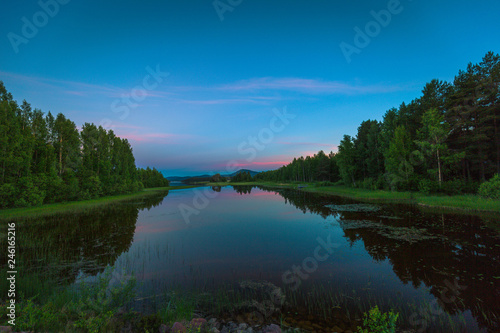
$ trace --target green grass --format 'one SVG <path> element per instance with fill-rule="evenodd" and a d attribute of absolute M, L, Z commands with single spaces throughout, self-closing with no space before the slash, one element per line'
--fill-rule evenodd
<path fill-rule="evenodd" d="M 424 207 L 434 207 L 468 211 L 485 212 L 500 212 L 500 200 L 490 199 L 483 198 L 477 195 L 456 195 L 452 196 L 444 195 L 427 195 L 416 192 L 397 192 L 381 190 L 371 190 L 347 187 L 348 186 L 318 186 L 313 183 L 289 183 L 267 182 L 223 182 L 219 183 L 205 183 L 202 185 L 211 186 L 241 186 L 256 185 L 280 188 L 291 188 L 298 189 L 298 185 L 306 185 L 306 187 L 299 189 L 303 191 L 334 195 L 360 200 L 384 202 L 406 203 L 417 204 Z M 6 220 L 20 218 L 36 217 L 50 215 L 58 213 L 79 212 L 93 209 L 100 206 L 133 199 L 137 199 L 157 194 L 163 191 L 177 190 L 197 187 L 202 184 L 197 185 L 192 185 L 174 186 L 158 188 L 149 188 L 137 193 L 128 194 L 104 197 L 96 199 L 63 203 L 48 204 L 37 207 L 5 209 L 0 211 L 0 220 Z"/>
<path fill-rule="evenodd" d="M 425 207 L 433 207 L 467 211 L 470 212 L 500 212 L 500 200 L 483 198 L 477 195 L 455 195 L 451 196 L 447 195 L 427 195 L 417 192 L 401 192 L 381 190 L 372 190 L 355 188 L 344 186 L 319 186 L 313 183 L 288 183 L 266 182 L 247 182 L 243 183 L 228 183 L 224 185 L 258 185 L 279 188 L 288 188 L 297 189 L 308 192 L 326 194 L 339 196 L 358 200 L 367 201 L 402 203 L 416 204 Z M 298 185 L 305 186 L 299 189 Z"/>
<path fill-rule="evenodd" d="M 16 328 L 21 330 L 58 332 L 62 331 L 83 332 L 120 331 L 113 319 L 120 308 L 132 302 L 135 296 L 135 278 L 126 279 L 117 286 L 110 286 L 112 268 L 108 268 L 94 283 L 82 283 L 72 290 L 64 289 L 52 293 L 46 302 L 39 302 L 36 297 L 30 298 L 19 297 L 16 301 Z M 1 325 L 7 325 L 7 302 L 1 300 L 0 307 L 0 313 L 2 314 Z"/>
<path fill-rule="evenodd" d="M 466 195 L 444 196 L 430 195 L 426 196 L 422 195 L 417 198 L 419 205 L 432 207 L 435 206 L 451 208 L 456 208 L 465 210 L 488 211 L 500 212 L 500 200 L 489 199 L 485 198 L 475 195 Z"/>
<path fill-rule="evenodd" d="M 457 209 L 469 211 L 487 211 L 500 212 L 500 200 L 496 200 L 484 198 L 477 195 L 455 195 L 451 196 L 445 195 L 427 195 L 417 192 L 396 192 L 381 190 L 372 190 L 352 188 L 343 186 L 327 187 L 315 187 L 314 186 L 304 188 L 305 191 L 321 193 L 325 193 L 363 200 L 392 202 L 409 203 L 417 204 L 421 206 L 430 207 L 439 207 L 451 209 Z"/>
<path fill-rule="evenodd" d="M 154 188 L 149 188 L 136 193 L 108 196 L 90 200 L 76 201 L 62 203 L 46 204 L 41 206 L 26 208 L 16 208 L 0 210 L 0 220 L 6 220 L 22 218 L 38 217 L 61 213 L 82 212 L 106 205 L 133 199 L 138 199 L 158 194 L 166 191 L 190 188 L 197 187 L 190 185 L 181 186 Z"/>

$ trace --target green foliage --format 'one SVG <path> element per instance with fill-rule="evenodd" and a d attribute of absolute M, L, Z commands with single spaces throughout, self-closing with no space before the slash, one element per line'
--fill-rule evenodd
<path fill-rule="evenodd" d="M 359 188 L 367 189 L 372 190 L 377 190 L 382 188 L 383 187 L 383 183 L 381 178 L 375 179 L 369 177 L 364 179 L 362 180 L 364 181 L 359 182 Z"/>
<path fill-rule="evenodd" d="M 394 136 L 390 142 L 388 150 L 385 155 L 386 159 L 386 169 L 392 176 L 390 179 L 390 188 L 406 190 L 408 186 L 405 184 L 397 184 L 401 182 L 408 182 L 410 176 L 413 172 L 413 166 L 410 162 L 409 159 L 412 149 L 411 139 L 405 127 L 406 126 L 398 126 L 395 131 Z"/>
<path fill-rule="evenodd" d="M 45 192 L 39 189 L 33 182 L 32 177 L 21 177 L 17 183 L 18 192 L 16 196 L 17 200 L 13 203 L 15 207 L 26 207 L 39 206 L 42 204 L 45 197 Z"/>
<path fill-rule="evenodd" d="M 377 305 L 375 307 L 369 310 L 369 312 L 364 314 L 363 325 L 364 328 L 358 327 L 358 333 L 396 333 L 396 324 L 399 314 L 392 311 L 385 313 L 381 313 Z"/>
<path fill-rule="evenodd" d="M 481 184 L 478 191 L 479 195 L 485 198 L 498 199 L 500 199 L 500 174 L 497 174 L 488 181 Z"/>
<path fill-rule="evenodd" d="M 252 177 L 248 171 L 247 172 L 241 171 L 243 172 L 238 172 L 236 175 L 231 178 L 231 182 L 250 182 L 252 181 Z"/>
<path fill-rule="evenodd" d="M 326 181 L 337 182 L 341 179 L 348 186 L 370 189 L 388 189 L 402 191 L 419 191 L 425 193 L 443 193 L 447 194 L 476 193 L 478 182 L 482 182 L 500 172 L 500 93 L 498 86 L 500 79 L 500 56 L 489 51 L 478 64 L 469 64 L 466 71 L 459 71 L 453 83 L 433 80 L 425 85 L 422 91 L 422 96 L 407 104 L 403 103 L 397 108 L 391 108 L 384 114 L 382 122 L 371 120 L 362 121 L 358 128 L 356 136 L 344 135 L 339 144 L 337 153 L 331 153 L 327 156 L 321 151 L 316 155 L 296 158 L 289 164 L 276 170 L 260 173 L 255 177 L 255 181 L 290 182 L 311 182 Z"/>
<path fill-rule="evenodd" d="M 164 177 L 162 173 L 155 169 L 156 168 L 150 169 L 148 166 L 145 170 L 140 168 L 136 171 L 138 171 L 138 177 L 140 182 L 142 183 L 143 187 L 149 188 L 162 187 L 168 187 L 169 185 L 169 181 L 165 178 Z"/>
<path fill-rule="evenodd" d="M 67 321 L 67 316 L 58 310 L 54 303 L 48 302 L 42 306 L 38 305 L 34 302 L 34 297 L 21 302 L 19 305 L 19 309 L 18 318 L 16 322 L 17 327 L 22 330 L 33 330 L 37 331 L 50 328 L 52 329 L 60 327 L 62 322 Z"/>
<path fill-rule="evenodd" d="M 226 178 L 221 176 L 219 173 L 216 174 L 210 177 L 210 182 L 217 182 L 215 183 L 222 182 L 226 182 Z"/>
<path fill-rule="evenodd" d="M 118 309 L 127 304 L 135 297 L 135 279 L 126 276 L 116 285 L 112 285 L 111 280 L 112 271 L 109 267 L 94 283 L 83 283 L 79 285 L 77 290 L 62 292 L 67 294 L 63 297 L 58 293 L 54 294 L 44 305 L 35 302 L 35 298 L 25 299 L 21 296 L 18 305 L 19 312 L 16 321 L 16 327 L 22 330 L 47 331 L 74 331 L 79 328 L 84 332 L 105 332 L 110 331 L 109 326 Z M 2 306 L 2 313 L 5 312 L 5 306 Z"/>
<path fill-rule="evenodd" d="M 142 316 L 139 321 L 136 325 L 135 324 L 137 332 L 158 332 L 160 327 L 162 323 L 161 317 L 157 314 L 150 314 L 152 315 Z"/>
<path fill-rule="evenodd" d="M 454 179 L 456 180 L 451 180 L 443 182 L 441 186 L 441 192 L 450 195 L 458 195 L 463 193 L 463 189 L 465 188 L 465 183 L 464 181 L 459 179 Z"/>
<path fill-rule="evenodd" d="M 356 169 L 357 171 L 355 160 L 355 149 L 354 144 L 350 136 L 344 135 L 343 139 L 342 139 L 338 148 L 339 152 L 337 158 L 337 162 L 339 169 L 340 176 L 345 183 L 356 187 L 355 175 Z"/>
<path fill-rule="evenodd" d="M 0 208 L 5 208 L 14 206 L 14 201 L 16 197 L 16 190 L 13 184 L 9 183 L 0 186 Z"/>
<path fill-rule="evenodd" d="M 256 181 L 294 182 L 298 183 L 305 182 L 327 181 L 335 182 L 340 180 L 339 167 L 336 155 L 331 152 L 328 156 L 322 151 L 320 151 L 313 156 L 302 157 L 293 159 L 293 162 L 274 171 L 261 172 L 252 178 Z"/>
<path fill-rule="evenodd" d="M 462 188 L 462 192 L 465 194 L 477 194 L 479 189 L 480 183 L 476 181 L 474 181 L 470 180 L 472 181 L 467 181 L 464 183 L 464 187 Z"/>
<path fill-rule="evenodd" d="M 192 318 L 196 308 L 194 300 L 186 295 L 183 297 L 176 293 L 174 291 L 171 295 L 169 300 L 166 304 L 158 313 L 162 321 L 162 322 L 171 324 L 177 321 L 183 320 L 188 318 Z"/>
<path fill-rule="evenodd" d="M 30 104 L 25 101 L 19 106 L 8 92 L 0 80 L 0 208 L 25 207 L 38 206 L 42 204 L 87 199 L 94 199 L 102 196 L 128 193 L 140 190 L 144 187 L 160 187 L 169 186 L 168 181 L 155 169 L 137 170 L 131 146 L 127 140 L 116 137 L 112 131 L 85 122 L 80 133 L 75 123 L 60 113 L 54 118 L 50 112 L 45 116 L 41 110 L 31 108 Z"/>
<path fill-rule="evenodd" d="M 82 197 L 84 200 L 93 199 L 100 197 L 102 193 L 101 181 L 100 181 L 99 177 L 95 176 L 90 176 L 90 177 L 82 179 L 82 183 L 81 187 L 82 191 Z"/>
<path fill-rule="evenodd" d="M 438 192 L 439 188 L 439 183 L 436 181 L 423 178 L 419 180 L 418 188 L 419 192 L 426 194 L 434 193 Z"/>

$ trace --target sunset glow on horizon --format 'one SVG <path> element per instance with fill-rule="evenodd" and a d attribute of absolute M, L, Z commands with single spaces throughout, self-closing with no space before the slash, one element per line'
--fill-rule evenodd
<path fill-rule="evenodd" d="M 227 165 L 259 171 L 276 169 L 300 156 L 311 156 L 322 150 L 327 154 L 335 151 L 344 134 L 354 135 L 360 122 L 367 119 L 381 120 L 386 111 L 420 96 L 424 84 L 435 78 L 450 81 L 470 61 L 477 62 L 488 50 L 498 51 L 498 38 L 490 33 L 500 28 L 497 16 L 500 4 L 492 1 L 471 4 L 453 1 L 434 2 L 401 0 L 396 7 L 388 1 L 326 2 L 244 1 L 223 13 L 214 8 L 212 2 L 149 1 L 145 3 L 90 0 L 57 2 L 57 14 L 44 14 L 47 10 L 37 2 L 8 3 L 0 22 L 2 33 L 0 79 L 20 104 L 24 98 L 34 107 L 53 114 L 62 113 L 81 127 L 85 122 L 100 125 L 131 143 L 138 167 L 154 166 L 166 176 L 186 176 L 227 172 Z M 377 14 L 391 9 L 393 13 L 386 23 Z M 295 117 L 282 118 L 276 114 L 284 110 Z M 364 30 L 378 20 L 378 31 Z M 346 54 L 345 45 L 350 45 L 357 50 Z M 367 38 L 356 36 L 360 28 Z M 443 38 L 428 38 L 437 32 Z"/>

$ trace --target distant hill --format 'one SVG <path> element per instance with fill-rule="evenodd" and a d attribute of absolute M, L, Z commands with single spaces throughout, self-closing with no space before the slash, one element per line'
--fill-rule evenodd
<path fill-rule="evenodd" d="M 189 183 L 209 181 L 211 176 L 212 175 L 204 174 L 206 175 L 192 176 L 183 176 L 185 177 L 179 176 L 174 176 L 168 177 L 166 178 L 170 181 L 177 181 Z M 231 178 L 242 172 L 249 172 L 252 177 L 259 173 L 259 172 L 247 169 L 242 169 L 230 174 L 222 174 L 221 176 L 228 178 Z"/>
<path fill-rule="evenodd" d="M 191 177 L 182 177 L 176 176 L 172 176 L 170 177 L 165 177 L 170 181 L 182 181 L 189 178 Z"/>
<path fill-rule="evenodd" d="M 258 172 L 247 169 L 241 169 L 231 174 L 226 174 L 221 176 L 228 177 L 233 177 L 240 173 L 247 172 L 249 172 L 252 177 L 259 173 L 261 172 Z"/>
<path fill-rule="evenodd" d="M 195 178 L 207 178 L 211 177 L 210 175 L 206 174 L 205 175 L 193 176 L 177 176 L 165 177 L 170 181 L 184 181 L 188 179 Z"/>

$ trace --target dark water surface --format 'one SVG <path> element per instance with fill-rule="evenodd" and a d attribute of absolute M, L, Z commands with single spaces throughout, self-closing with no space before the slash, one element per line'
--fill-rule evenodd
<path fill-rule="evenodd" d="M 18 285 L 28 294 L 40 286 L 41 281 L 51 280 L 66 286 L 93 278 L 108 266 L 114 267 L 114 279 L 119 280 L 133 272 L 138 282 L 138 296 L 144 308 L 154 306 L 157 300 L 173 292 L 200 295 L 203 311 L 247 321 L 271 320 L 316 331 L 327 331 L 333 327 L 354 330 L 364 312 L 377 304 L 384 312 L 393 309 L 400 313 L 399 326 L 417 331 L 454 332 L 500 332 L 500 244 L 498 231 L 491 228 L 499 216 L 480 216 L 423 212 L 418 207 L 390 204 L 366 204 L 342 198 L 281 189 L 262 189 L 254 187 L 189 189 L 172 191 L 167 196 L 119 204 L 92 213 L 45 218 L 41 221 L 19 223 L 17 233 L 19 269 Z M 2 258 L 2 267 L 6 268 L 6 259 Z"/>

